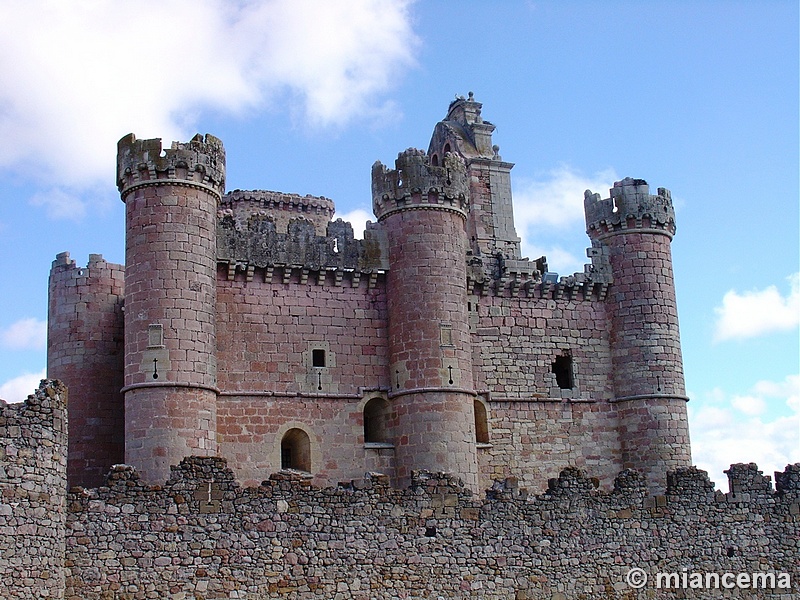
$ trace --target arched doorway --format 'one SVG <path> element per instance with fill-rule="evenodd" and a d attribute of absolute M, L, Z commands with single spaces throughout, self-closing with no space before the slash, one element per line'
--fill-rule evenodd
<path fill-rule="evenodd" d="M 301 429 L 297 428 L 291 428 L 283 436 L 281 440 L 281 469 L 291 469 L 300 471 L 311 472 L 311 446 L 310 439 L 307 433 Z"/>

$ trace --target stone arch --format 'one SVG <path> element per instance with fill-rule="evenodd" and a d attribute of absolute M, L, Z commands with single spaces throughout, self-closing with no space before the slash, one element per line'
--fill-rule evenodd
<path fill-rule="evenodd" d="M 285 432 L 281 438 L 280 446 L 281 464 L 281 469 L 290 469 L 308 472 L 312 472 L 311 439 L 307 432 L 300 428 L 294 427 Z"/>
<path fill-rule="evenodd" d="M 364 439 L 364 443 L 385 443 L 389 442 L 388 428 L 389 412 L 389 401 L 382 397 L 378 396 L 370 399 L 365 403 L 363 411 Z"/>
<path fill-rule="evenodd" d="M 481 399 L 475 397 L 473 404 L 476 438 L 476 443 L 490 443 L 487 407 Z"/>

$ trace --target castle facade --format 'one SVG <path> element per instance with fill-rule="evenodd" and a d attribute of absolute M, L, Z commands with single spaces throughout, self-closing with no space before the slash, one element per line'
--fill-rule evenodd
<path fill-rule="evenodd" d="M 378 162 L 372 168 L 373 223 L 368 223 L 363 239 L 355 239 L 351 224 L 333 218 L 331 199 L 266 191 L 226 191 L 223 142 L 208 134 L 163 150 L 161 141 L 124 137 L 118 145 L 117 182 L 126 210 L 126 265 L 113 265 L 95 253 L 82 268 L 64 252 L 55 258 L 49 279 L 48 377 L 62 380 L 69 389 L 68 479 L 71 485 L 99 486 L 114 463 L 132 464 L 145 481 L 162 483 L 185 456 L 222 456 L 242 485 L 256 485 L 281 468 L 302 473 L 316 485 L 329 485 L 380 472 L 396 487 L 408 487 L 414 470 L 454 473 L 473 491 L 512 477 L 531 489 L 542 489 L 566 467 L 586 469 L 608 488 L 621 470 L 632 467 L 643 474 L 651 491 L 663 491 L 667 472 L 690 464 L 686 401 L 670 249 L 676 224 L 669 191 L 660 187 L 654 195 L 645 181 L 628 178 L 614 184 L 608 199 L 587 191 L 584 197 L 590 262 L 582 273 L 561 277 L 549 271 L 546 259 L 523 259 L 513 220 L 510 174 L 513 164 L 503 161 L 491 139 L 495 127 L 481 117 L 481 106 L 471 95 L 451 102 L 445 119 L 436 125 L 428 150 L 401 151 L 392 170 Z"/>

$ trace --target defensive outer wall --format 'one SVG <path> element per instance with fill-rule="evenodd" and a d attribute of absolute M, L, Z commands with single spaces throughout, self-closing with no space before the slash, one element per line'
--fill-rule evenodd
<path fill-rule="evenodd" d="M 336 599 L 455 598 L 496 599 L 799 598 L 800 463 L 776 474 L 776 490 L 754 465 L 734 464 L 728 472 L 731 493 L 715 491 L 705 472 L 688 467 L 670 473 L 665 495 L 650 496 L 641 474 L 626 470 L 616 477 L 611 491 L 597 491 L 597 482 L 574 468 L 564 470 L 543 495 L 529 495 L 511 478 L 476 496 L 457 477 L 415 471 L 408 489 L 391 488 L 385 476 L 367 477 L 324 489 L 288 472 L 275 474 L 258 487 L 241 488 L 223 459 L 188 457 L 171 469 L 170 479 L 162 486 L 143 485 L 132 467 L 115 466 L 102 488 L 66 490 L 66 391 L 59 382 L 47 381 L 23 403 L 0 407 L 0 598 L 43 598 L 79 600 L 109 599 L 314 598 Z M 675 589 L 696 574 L 746 573 L 749 581 L 772 583 L 770 589 Z M 630 588 L 625 579 L 632 567 L 642 568 L 651 581 L 641 589 Z M 655 587 L 656 573 L 675 574 L 660 590 Z"/>

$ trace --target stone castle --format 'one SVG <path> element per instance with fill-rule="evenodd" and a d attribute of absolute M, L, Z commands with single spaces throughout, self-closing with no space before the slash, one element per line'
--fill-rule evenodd
<path fill-rule="evenodd" d="M 24 403 L 0 406 L 0 598 L 7 600 L 406 599 L 555 600 L 713 598 L 800 598 L 800 462 L 775 475 L 775 486 L 753 463 L 730 466 L 728 493 L 717 491 L 705 472 L 691 468 L 681 359 L 670 256 L 675 226 L 669 191 L 651 195 L 645 181 L 629 179 L 616 183 L 608 199 L 585 193 L 591 264 L 582 273 L 559 278 L 543 259 L 522 259 L 511 213 L 510 169 L 490 140 L 494 129 L 471 96 L 453 101 L 425 151 L 401 152 L 393 171 L 376 162 L 372 173 L 375 222 L 358 241 L 349 224 L 334 220 L 331 200 L 261 191 L 225 193 L 223 144 L 211 135 L 163 151 L 160 141 L 125 137 L 119 143 L 118 180 L 127 218 L 126 266 L 109 264 L 96 254 L 81 269 L 64 253 L 55 258 L 50 279 L 48 376 Z"/>
<path fill-rule="evenodd" d="M 285 468 L 303 472 L 317 485 L 330 485 L 371 472 L 386 474 L 395 487 L 406 488 L 415 469 L 456 474 L 473 490 L 486 489 L 496 480 L 514 476 L 531 489 L 541 489 L 566 466 L 587 469 L 607 487 L 619 471 L 631 467 L 645 475 L 652 490 L 663 490 L 667 471 L 690 464 L 686 401 L 670 250 L 676 222 L 668 189 L 653 194 L 644 180 L 628 179 L 615 183 L 608 199 L 587 191 L 584 200 L 591 261 L 582 273 L 561 277 L 548 270 L 547 258 L 522 259 L 513 219 L 510 175 L 513 164 L 501 159 L 491 137 L 496 126 L 481 118 L 481 104 L 470 95 L 451 102 L 444 120 L 436 124 L 427 153 L 413 148 L 400 153 L 392 170 L 377 161 L 372 169 L 372 201 L 377 223 L 368 223 L 363 239 L 355 239 L 351 224 L 332 219 L 335 205 L 327 198 L 262 191 L 225 191 L 225 154 L 221 141 L 209 135 L 163 149 L 160 141 L 125 136 L 118 145 L 117 182 L 126 210 L 126 266 L 90 254 L 88 266 L 80 267 L 64 252 L 54 261 L 49 282 L 48 377 L 64 381 L 70 390 L 68 474 L 71 485 L 99 486 L 114 463 L 130 464 L 150 483 L 166 481 L 172 466 L 188 455 L 224 457 L 242 485 L 257 485 L 268 474 Z"/>

